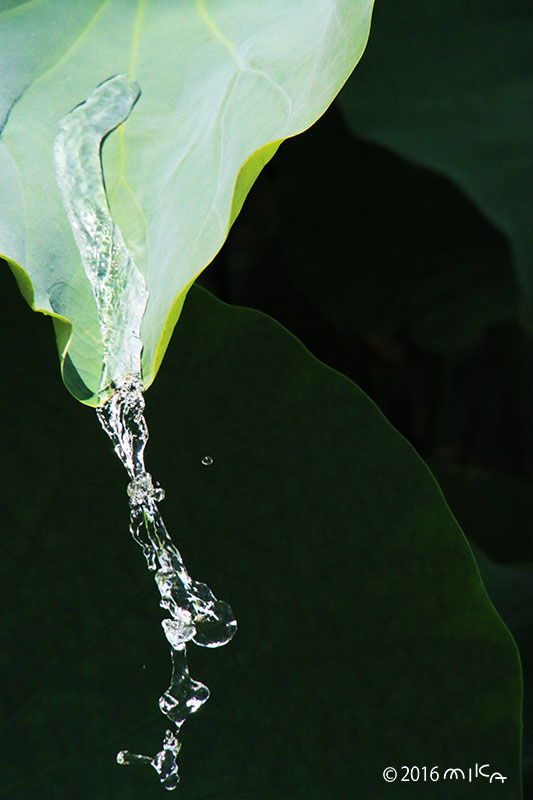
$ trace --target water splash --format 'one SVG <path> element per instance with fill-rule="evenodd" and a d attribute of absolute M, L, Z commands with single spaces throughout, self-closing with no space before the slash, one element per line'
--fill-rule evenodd
<path fill-rule="evenodd" d="M 119 75 L 101 84 L 84 103 L 78 106 L 61 121 L 54 147 L 56 176 L 61 195 L 97 306 L 103 347 L 103 366 L 99 389 L 97 414 L 129 476 L 130 531 L 142 549 L 161 596 L 160 605 L 170 614 L 161 623 L 171 648 L 172 670 L 171 684 L 158 701 L 161 709 L 179 732 L 184 721 L 209 698 L 209 690 L 205 685 L 192 679 L 187 666 L 186 647 L 189 641 L 203 647 L 219 647 L 230 641 L 237 629 L 237 622 L 229 605 L 217 599 L 206 585 L 191 579 L 180 554 L 169 536 L 157 505 L 164 497 L 164 491 L 145 469 L 144 454 L 148 433 L 144 412 L 143 383 L 141 379 L 141 324 L 148 297 L 145 282 L 125 244 L 121 232 L 112 220 L 107 203 L 100 154 L 101 140 L 128 116 L 140 93 L 138 85 Z M 119 764 L 146 763 L 153 765 L 166 789 L 175 789 L 179 781 L 177 758 L 181 746 L 173 730 L 167 730 L 161 750 L 153 757 L 122 751 L 116 756 Z"/>
<path fill-rule="evenodd" d="M 142 381 L 137 376 L 129 376 L 97 413 L 102 426 L 113 442 L 115 450 L 131 478 L 128 490 L 130 509 L 130 532 L 142 549 L 161 596 L 160 604 L 170 615 L 161 622 L 164 632 L 171 646 L 172 670 L 171 684 L 159 701 L 160 709 L 174 724 L 179 732 L 184 721 L 209 698 L 209 690 L 205 685 L 191 678 L 187 665 L 186 646 L 188 642 L 211 648 L 222 646 L 231 640 L 237 629 L 237 623 L 229 605 L 217 599 L 206 584 L 191 579 L 180 554 L 170 538 L 157 505 L 165 494 L 144 467 L 144 451 L 148 438 L 148 431 L 144 415 L 145 406 Z M 178 781 L 177 758 L 181 745 L 172 731 L 167 731 L 162 750 L 153 758 L 121 751 L 116 758 L 120 764 L 150 763 L 157 771 L 165 788 L 174 789 Z"/>
<path fill-rule="evenodd" d="M 121 232 L 112 219 L 108 206 L 102 170 L 100 150 L 102 139 L 127 118 L 140 95 L 140 87 L 122 75 L 117 75 L 98 86 L 86 100 L 75 108 L 61 120 L 54 144 L 54 157 L 56 180 L 81 258 L 96 301 L 103 348 L 103 366 L 98 395 L 99 403 L 108 398 L 114 387 L 121 384 L 129 374 L 139 374 L 142 345 L 140 333 L 141 324 L 148 298 L 145 281 L 126 246 Z"/>

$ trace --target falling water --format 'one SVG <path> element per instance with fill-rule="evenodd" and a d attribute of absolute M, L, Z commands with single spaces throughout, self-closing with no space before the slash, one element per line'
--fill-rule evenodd
<path fill-rule="evenodd" d="M 170 538 L 157 505 L 164 496 L 163 490 L 153 482 L 144 465 L 144 449 L 149 436 L 143 412 L 145 407 L 142 391 L 142 383 L 138 377 L 129 377 L 118 389 L 106 404 L 97 410 L 101 424 L 112 440 L 117 454 L 132 479 L 128 487 L 130 507 L 130 532 L 144 552 L 148 567 L 152 571 L 161 596 L 160 604 L 170 615 L 161 622 L 171 647 L 172 669 L 171 685 L 159 700 L 160 709 L 175 725 L 178 731 L 187 717 L 198 709 L 209 698 L 209 690 L 205 685 L 192 679 L 187 668 L 186 646 L 189 641 L 204 647 L 219 647 L 230 641 L 238 627 L 230 605 L 217 599 L 205 584 L 192 580 L 187 571 L 180 554 Z M 117 756 L 118 763 L 127 764 L 138 762 L 150 763 L 157 771 L 165 788 L 172 789 L 178 784 L 177 760 L 180 744 L 172 731 L 167 730 L 162 750 L 153 758 L 122 751 Z"/>
<path fill-rule="evenodd" d="M 110 214 L 103 180 L 100 149 L 102 139 L 128 116 L 140 94 L 138 85 L 119 75 L 104 82 L 82 103 L 61 120 L 54 147 L 56 177 L 61 196 L 97 307 L 103 348 L 103 365 L 98 395 L 98 416 L 129 476 L 130 531 L 142 549 L 161 596 L 160 605 L 170 615 L 162 621 L 164 633 L 171 646 L 172 671 L 171 684 L 158 701 L 160 708 L 179 731 L 186 718 L 197 710 L 209 697 L 208 687 L 190 677 L 186 657 L 186 646 L 189 640 L 202 647 L 218 647 L 230 641 L 237 629 L 237 622 L 229 605 L 217 599 L 206 585 L 191 579 L 166 529 L 157 504 L 164 496 L 164 492 L 145 469 L 144 452 L 149 435 L 144 415 L 143 383 L 141 377 L 141 325 L 148 298 L 147 285 Z M 167 729 L 161 751 L 153 757 L 122 751 L 116 756 L 119 764 L 149 763 L 156 769 L 165 788 L 174 789 L 179 782 L 177 758 L 181 745 L 173 731 Z M 213 458 L 207 455 L 201 463 L 212 464 Z"/>

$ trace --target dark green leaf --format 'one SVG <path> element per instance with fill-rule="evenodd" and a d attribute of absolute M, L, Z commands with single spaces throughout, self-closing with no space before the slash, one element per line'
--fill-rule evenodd
<path fill-rule="evenodd" d="M 513 477 L 483 470 L 441 464 L 432 461 L 431 466 L 452 509 L 470 540 L 485 585 L 493 603 L 512 633 L 519 647 L 524 679 L 524 744 L 523 751 L 525 787 L 528 797 L 533 788 L 533 624 L 531 611 L 533 604 L 533 540 L 531 536 L 531 521 L 533 517 L 533 490 L 531 486 Z"/>

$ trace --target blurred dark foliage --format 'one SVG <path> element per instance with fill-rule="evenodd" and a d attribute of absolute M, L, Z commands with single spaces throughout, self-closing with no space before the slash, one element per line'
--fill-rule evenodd
<path fill-rule="evenodd" d="M 533 347 L 519 320 L 519 292 L 506 240 L 449 179 L 409 163 L 383 148 L 354 139 L 334 106 L 315 126 L 296 139 L 287 141 L 256 183 L 224 248 L 198 281 L 226 302 L 261 309 L 283 323 L 321 360 L 352 378 L 375 402 L 424 457 L 497 470 L 533 480 L 533 430 L 530 420 L 533 397 Z"/>

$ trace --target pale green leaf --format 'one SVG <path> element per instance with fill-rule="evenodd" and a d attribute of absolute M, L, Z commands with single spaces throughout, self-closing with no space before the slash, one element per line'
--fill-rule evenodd
<path fill-rule="evenodd" d="M 252 184 L 281 141 L 306 129 L 322 114 L 347 79 L 365 48 L 373 0 L 182 0 L 172 3 L 159 0 L 73 0 L 60 8 L 53 0 L 0 4 L 0 254 L 7 258 L 26 298 L 34 308 L 54 316 L 65 382 L 78 399 L 93 405 L 102 369 L 102 351 L 96 307 L 55 182 L 52 152 L 59 121 L 102 82 L 118 73 L 138 81 L 143 94 L 126 122 L 105 140 L 102 155 L 109 206 L 129 249 L 145 279 L 150 295 L 142 327 L 144 385 L 152 383 L 191 283 L 217 253 Z"/>

